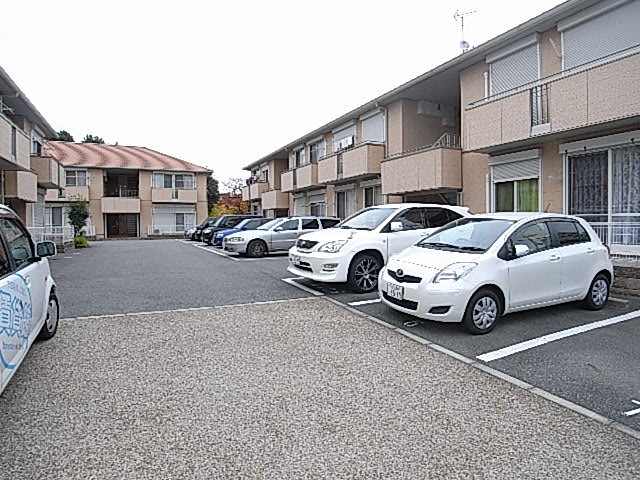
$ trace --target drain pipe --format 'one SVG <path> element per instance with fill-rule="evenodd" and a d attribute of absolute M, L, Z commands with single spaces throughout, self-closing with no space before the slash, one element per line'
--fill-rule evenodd
<path fill-rule="evenodd" d="M 0 170 L 0 202 L 1 204 L 5 204 L 5 172 L 4 170 Z"/>

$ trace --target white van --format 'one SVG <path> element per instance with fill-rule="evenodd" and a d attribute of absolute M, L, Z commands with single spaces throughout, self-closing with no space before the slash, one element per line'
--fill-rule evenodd
<path fill-rule="evenodd" d="M 25 357 L 31 345 L 36 339 L 47 340 L 53 337 L 58 329 L 59 309 L 55 283 L 52 278 L 47 257 L 56 255 L 55 243 L 49 242 L 41 242 L 34 245 L 30 235 L 18 216 L 8 207 L 0 204 L 0 395 Z"/>

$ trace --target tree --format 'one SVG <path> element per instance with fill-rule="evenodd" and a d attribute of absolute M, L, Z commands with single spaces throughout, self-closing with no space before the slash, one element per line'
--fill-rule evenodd
<path fill-rule="evenodd" d="M 82 229 L 86 224 L 86 221 L 89 217 L 89 210 L 88 203 L 83 197 L 69 197 L 69 203 L 68 220 L 74 229 L 74 237 L 79 236 Z"/>
<path fill-rule="evenodd" d="M 243 201 L 241 196 L 226 194 L 226 193 L 220 195 L 218 202 L 210 210 L 209 216 L 218 216 L 230 214 L 249 214 L 249 202 Z"/>
<path fill-rule="evenodd" d="M 82 143 L 87 143 L 104 144 L 105 142 L 103 138 L 89 134 L 87 134 L 82 141 Z"/>
<path fill-rule="evenodd" d="M 222 183 L 231 196 L 238 196 L 242 195 L 242 189 L 246 184 L 246 180 L 242 178 L 231 178 Z"/>
<path fill-rule="evenodd" d="M 214 206 L 218 201 L 219 197 L 219 182 L 211 174 L 207 179 L 207 194 L 208 210 L 211 211 Z"/>
<path fill-rule="evenodd" d="M 72 135 L 68 132 L 64 130 L 62 130 L 57 132 L 57 137 L 50 140 L 57 141 L 74 142 L 74 139 Z"/>

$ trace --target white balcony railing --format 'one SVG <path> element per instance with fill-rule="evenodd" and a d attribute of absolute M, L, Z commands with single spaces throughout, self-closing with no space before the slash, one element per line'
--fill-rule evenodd
<path fill-rule="evenodd" d="M 155 235 L 172 235 L 183 234 L 187 230 L 194 227 L 196 225 L 185 224 L 187 225 L 148 225 L 148 235 L 152 236 Z"/>
<path fill-rule="evenodd" d="M 42 227 L 32 227 L 28 228 L 34 243 L 45 241 L 50 241 L 60 245 L 67 243 L 72 242 L 74 237 L 73 227 L 69 226 L 46 226 Z M 95 236 L 95 229 L 93 234 Z"/>

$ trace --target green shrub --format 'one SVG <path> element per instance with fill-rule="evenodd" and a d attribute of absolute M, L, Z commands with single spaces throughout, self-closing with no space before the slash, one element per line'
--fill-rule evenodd
<path fill-rule="evenodd" d="M 88 240 L 83 236 L 78 236 L 74 237 L 74 246 L 77 248 L 87 248 L 89 245 Z"/>

